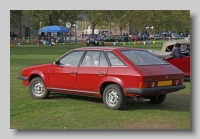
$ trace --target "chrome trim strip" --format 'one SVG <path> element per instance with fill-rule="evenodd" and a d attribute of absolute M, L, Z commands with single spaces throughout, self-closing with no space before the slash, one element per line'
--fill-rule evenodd
<path fill-rule="evenodd" d="M 99 94 L 99 92 L 94 92 L 81 90 L 74 90 L 61 88 L 55 88 L 49 87 L 46 89 L 51 90 L 61 90 L 71 92 L 82 92 L 94 94 Z"/>

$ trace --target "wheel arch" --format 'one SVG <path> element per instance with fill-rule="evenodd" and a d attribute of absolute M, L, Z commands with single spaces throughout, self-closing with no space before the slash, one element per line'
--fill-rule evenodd
<path fill-rule="evenodd" d="M 29 84 L 31 81 L 31 80 L 37 77 L 42 77 L 40 75 L 36 74 L 32 74 L 29 79 Z"/>
<path fill-rule="evenodd" d="M 47 85 L 45 79 L 45 78 L 44 74 L 40 71 L 32 71 L 29 76 L 29 82 L 30 84 L 31 80 L 37 77 L 41 77 L 44 82 L 45 88 Z"/>
<path fill-rule="evenodd" d="M 123 83 L 121 82 L 119 82 L 111 80 L 110 81 L 106 81 L 102 82 L 100 86 L 99 87 L 99 92 L 101 95 L 102 97 L 103 95 L 103 93 L 105 89 L 108 85 L 113 84 L 119 85 L 122 90 L 123 94 L 124 93 L 123 88 Z"/>

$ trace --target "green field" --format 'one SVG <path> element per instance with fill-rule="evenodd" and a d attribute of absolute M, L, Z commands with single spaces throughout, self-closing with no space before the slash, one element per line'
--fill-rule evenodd
<path fill-rule="evenodd" d="M 62 129 L 66 130 L 73 129 L 133 129 L 135 130 L 140 129 L 177 130 L 177 129 L 184 130 L 191 130 L 190 101 L 190 82 L 185 81 L 186 89 L 176 92 L 167 95 L 165 102 L 159 105 L 151 105 L 143 101 L 139 101 L 128 99 L 124 110 L 120 111 L 107 109 L 104 105 L 102 99 L 96 98 L 58 94 L 52 93 L 48 99 L 42 100 L 38 100 L 31 97 L 27 87 L 22 86 L 22 81 L 17 78 L 20 74 L 20 70 L 24 67 L 37 64 L 50 63 L 69 50 L 68 46 L 47 46 L 26 45 L 14 46 L 10 47 L 10 129 Z M 128 45 L 120 46 L 127 47 L 132 47 L 161 50 L 162 43 L 156 43 L 154 44 Z M 82 47 L 83 45 L 79 44 L 73 47 Z"/>

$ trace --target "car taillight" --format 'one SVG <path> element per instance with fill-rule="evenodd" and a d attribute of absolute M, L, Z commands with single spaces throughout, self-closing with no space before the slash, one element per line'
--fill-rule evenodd
<path fill-rule="evenodd" d="M 172 81 L 172 85 L 182 85 L 184 83 L 184 79 L 176 79 L 178 80 L 174 80 Z"/>
<path fill-rule="evenodd" d="M 139 88 L 146 88 L 157 87 L 158 86 L 158 82 L 140 82 L 139 84 Z"/>

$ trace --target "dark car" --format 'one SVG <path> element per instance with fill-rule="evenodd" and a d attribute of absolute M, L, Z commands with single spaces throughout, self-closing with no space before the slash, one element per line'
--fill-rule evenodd
<path fill-rule="evenodd" d="M 129 34 L 128 36 L 128 40 L 127 40 L 126 36 L 124 39 L 124 36 L 120 35 L 115 35 L 115 37 L 120 38 L 122 42 L 127 42 L 128 41 L 128 42 L 132 41 L 132 38 Z"/>
<path fill-rule="evenodd" d="M 106 42 L 122 42 L 123 40 L 122 36 L 120 35 L 112 35 L 108 36 L 105 36 L 104 38 Z"/>
<path fill-rule="evenodd" d="M 160 39 L 160 35 L 158 34 L 154 34 L 153 37 L 154 40 L 159 40 Z"/>
<path fill-rule="evenodd" d="M 144 98 L 148 103 L 157 104 L 163 103 L 167 94 L 175 92 L 185 88 L 183 84 L 184 75 L 182 71 L 174 66 L 143 49 L 118 47 L 82 47 L 80 48 L 72 49 L 53 62 L 48 64 L 44 64 L 27 67 L 22 69 L 18 79 L 21 79 L 24 86 L 29 86 L 30 95 L 34 98 L 39 99 L 49 98 L 50 92 L 66 93 L 76 95 L 82 95 L 102 98 L 104 104 L 107 108 L 116 110 L 123 109 L 126 103 L 126 98 L 132 98 L 136 99 Z"/>
<path fill-rule="evenodd" d="M 87 39 L 86 42 L 87 46 L 89 46 L 91 44 L 98 46 L 100 45 L 104 45 L 105 40 L 101 34 L 89 34 Z"/>

